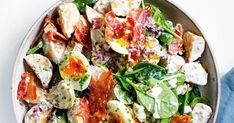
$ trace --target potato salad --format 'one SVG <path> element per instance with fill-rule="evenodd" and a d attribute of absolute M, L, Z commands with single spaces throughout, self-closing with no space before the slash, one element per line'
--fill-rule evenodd
<path fill-rule="evenodd" d="M 201 95 L 199 88 L 206 85 L 208 81 L 208 74 L 199 60 L 203 53 L 205 48 L 205 41 L 202 36 L 197 35 L 189 30 L 184 30 L 182 25 L 168 20 L 156 5 L 138 0 L 75 0 L 72 2 L 64 2 L 58 5 L 52 15 L 46 15 L 38 34 L 33 41 L 24 58 L 25 71 L 21 76 L 21 80 L 18 85 L 17 98 L 21 103 L 27 107 L 27 111 L 22 122 L 27 123 L 207 123 L 212 115 L 212 110 L 207 99 Z"/>

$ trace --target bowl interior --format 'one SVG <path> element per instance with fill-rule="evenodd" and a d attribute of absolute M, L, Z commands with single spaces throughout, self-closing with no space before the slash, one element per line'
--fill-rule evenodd
<path fill-rule="evenodd" d="M 27 109 L 27 107 L 26 107 L 17 100 L 17 90 L 20 79 L 21 81 L 21 76 L 24 71 L 23 58 L 26 54 L 26 53 L 30 46 L 34 38 L 37 34 L 39 30 L 44 17 L 48 14 L 52 14 L 57 6 L 63 2 L 59 1 L 46 11 L 37 21 L 32 27 L 29 31 L 22 44 L 15 63 L 13 76 L 12 79 L 12 96 L 15 114 L 18 123 L 22 123 L 24 115 Z M 200 87 L 203 96 L 204 96 L 208 99 L 213 111 L 212 117 L 210 118 L 209 123 L 211 123 L 215 122 L 218 107 L 219 99 L 219 80 L 214 60 L 212 54 L 208 45 L 208 43 L 206 43 L 206 47 L 204 52 L 201 58 L 200 57 L 200 61 L 208 73 L 208 83 L 206 86 Z M 185 31 L 190 31 L 195 33 L 195 34 L 203 36 L 207 42 L 207 40 L 205 36 L 204 36 L 198 26 L 191 19 L 191 18 L 175 5 L 174 6 L 173 2 L 161 0 L 159 1 L 148 1 L 159 7 L 163 12 L 165 16 L 175 24 L 177 23 L 181 23 L 182 24 Z"/>

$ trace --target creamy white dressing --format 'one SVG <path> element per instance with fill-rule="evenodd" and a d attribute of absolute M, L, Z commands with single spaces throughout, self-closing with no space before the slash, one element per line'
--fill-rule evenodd
<path fill-rule="evenodd" d="M 146 122 L 146 113 L 144 107 L 136 103 L 134 103 L 133 106 L 133 111 L 135 115 L 140 122 Z"/>
<path fill-rule="evenodd" d="M 153 88 L 152 87 L 148 93 L 153 97 L 154 97 L 155 101 L 155 113 L 153 114 L 154 118 L 160 118 L 159 114 L 158 113 L 159 109 L 160 111 L 160 99 L 158 99 L 158 97 L 162 91 L 162 88 L 157 85 L 156 84 Z"/>
<path fill-rule="evenodd" d="M 177 78 L 172 78 L 174 79 L 170 79 L 168 82 L 171 88 L 176 88 L 177 86 Z"/>

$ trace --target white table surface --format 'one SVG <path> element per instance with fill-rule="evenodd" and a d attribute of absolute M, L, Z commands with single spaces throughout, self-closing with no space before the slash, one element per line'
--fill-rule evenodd
<path fill-rule="evenodd" d="M 13 110 L 11 96 L 11 79 L 12 75 L 13 67 L 19 48 L 24 37 L 32 25 L 41 14 L 57 0 L 0 0 L 0 41 L 1 45 L 0 52 L 0 122 L 14 123 L 16 122 Z M 234 2 L 233 0 L 221 0 L 223 1 L 215 0 L 174 0 L 195 19 L 202 28 L 209 39 L 209 43 L 213 50 L 215 55 L 219 71 L 221 76 L 233 67 L 234 67 L 234 30 L 233 32 L 234 26 L 234 6 L 233 8 Z"/>

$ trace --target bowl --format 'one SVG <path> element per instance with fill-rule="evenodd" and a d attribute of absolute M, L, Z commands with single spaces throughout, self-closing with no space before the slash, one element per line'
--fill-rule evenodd
<path fill-rule="evenodd" d="M 166 17 L 174 23 L 181 23 L 183 26 L 185 31 L 190 31 L 196 34 L 201 36 L 205 39 L 206 43 L 206 47 L 204 53 L 203 53 L 201 58 L 199 59 L 202 64 L 208 73 L 208 82 L 206 86 L 204 86 L 200 87 L 201 94 L 208 99 L 208 100 L 213 111 L 213 113 L 209 121 L 209 123 L 215 123 L 219 105 L 220 93 L 220 81 L 215 61 L 211 50 L 209 46 L 207 37 L 205 35 L 202 31 L 201 29 L 196 23 L 189 15 L 186 11 L 183 10 L 171 0 L 168 1 L 164 0 L 152 1 L 148 1 L 152 3 L 158 7 L 159 7 Z M 22 73 L 24 73 L 24 68 L 23 59 L 33 40 L 38 33 L 39 31 L 44 18 L 47 14 L 52 15 L 56 7 L 62 3 L 63 3 L 63 1 L 59 1 L 53 5 L 47 10 L 45 12 L 34 24 L 29 31 L 24 39 L 19 51 L 15 62 L 13 74 L 12 79 L 12 97 L 14 110 L 17 121 L 19 123 L 23 122 L 24 115 L 26 111 L 27 107 L 26 107 L 21 103 L 17 100 L 17 92 L 19 81 L 20 83 Z"/>

